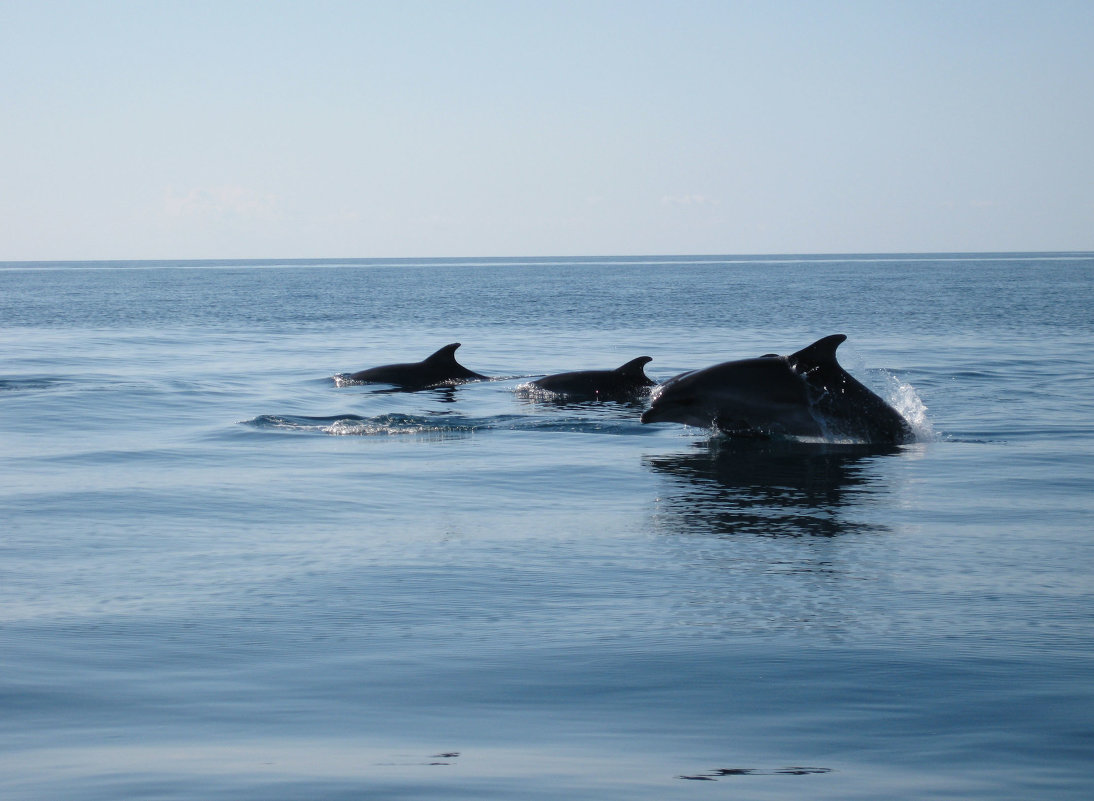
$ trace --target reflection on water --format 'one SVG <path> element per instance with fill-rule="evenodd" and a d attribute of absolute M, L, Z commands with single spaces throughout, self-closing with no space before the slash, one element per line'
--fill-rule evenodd
<path fill-rule="evenodd" d="M 454 403 L 457 398 L 457 390 L 463 384 L 444 384 L 428 387 L 381 386 L 377 388 L 367 382 L 354 381 L 343 374 L 334 376 L 335 385 L 340 388 L 359 386 L 366 386 L 366 394 L 377 395 L 392 395 L 396 396 L 413 394 L 442 403 Z"/>
<path fill-rule="evenodd" d="M 892 579 L 884 551 L 862 545 L 892 531 L 875 520 L 890 490 L 889 472 L 877 463 L 900 451 L 893 447 L 829 445 L 716 438 L 695 444 L 686 452 L 646 457 L 646 465 L 665 479 L 653 525 L 666 536 L 675 562 L 690 575 L 687 589 L 675 598 L 674 619 L 678 625 L 701 630 L 710 636 L 793 636 L 839 642 L 878 635 L 893 626 L 892 608 L 877 602 Z"/>
<path fill-rule="evenodd" d="M 876 459 L 897 453 L 899 447 L 878 445 L 844 445 L 717 438 L 697 444 L 687 452 L 647 457 L 645 461 L 652 470 L 669 478 L 670 488 L 661 501 L 665 523 L 678 527 L 681 533 L 709 533 L 722 535 L 801 536 L 834 536 L 877 526 L 857 523 L 845 512 L 877 489 L 877 480 L 869 468 Z"/>
<path fill-rule="evenodd" d="M 631 398 L 582 398 L 543 390 L 530 384 L 524 384 L 517 387 L 515 394 L 516 399 L 522 404 L 532 408 L 539 407 L 555 411 L 585 413 L 594 412 L 611 416 L 637 420 L 642 412 L 648 407 L 648 397 L 644 394 Z"/>

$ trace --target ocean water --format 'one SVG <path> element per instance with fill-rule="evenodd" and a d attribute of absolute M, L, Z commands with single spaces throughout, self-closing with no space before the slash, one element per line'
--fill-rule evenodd
<path fill-rule="evenodd" d="M 628 799 L 1091 799 L 1094 782 L 1094 254 L 240 262 L 14 263 L 0 264 L 0 797 L 7 799 Z M 827 334 L 847 333 L 840 362 L 907 416 L 919 439 L 898 448 L 728 440 L 701 429 L 638 422 L 644 403 L 571 403 L 530 395 L 519 387 L 542 373 L 615 366 L 643 354 L 655 379 L 729 359 L 794 351 Z M 411 393 L 337 382 L 335 375 L 389 362 L 417 361 L 447 342 L 462 342 L 459 361 L 492 380 Z"/>

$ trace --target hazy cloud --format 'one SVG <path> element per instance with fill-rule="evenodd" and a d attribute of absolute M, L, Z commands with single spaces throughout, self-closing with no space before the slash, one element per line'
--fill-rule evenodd
<path fill-rule="evenodd" d="M 195 188 L 181 194 L 172 187 L 166 191 L 164 209 L 168 217 L 175 217 L 272 219 L 279 216 L 280 199 L 276 194 L 260 192 L 237 184 L 211 187 Z"/>
<path fill-rule="evenodd" d="M 661 204 L 664 206 L 718 206 L 718 200 L 706 195 L 700 194 L 691 194 L 678 196 L 666 195 L 661 198 Z"/>

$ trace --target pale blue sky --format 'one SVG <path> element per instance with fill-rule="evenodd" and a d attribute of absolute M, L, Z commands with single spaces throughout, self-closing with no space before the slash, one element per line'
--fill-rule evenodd
<path fill-rule="evenodd" d="M 0 260 L 698 254 L 1023 250 L 1094 250 L 1094 4 L 1088 0 L 897 2 L 665 2 L 580 0 L 576 2 L 71 2 L 0 0 Z"/>

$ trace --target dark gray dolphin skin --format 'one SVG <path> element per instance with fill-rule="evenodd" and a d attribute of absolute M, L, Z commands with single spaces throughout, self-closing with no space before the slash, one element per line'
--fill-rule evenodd
<path fill-rule="evenodd" d="M 533 386 L 551 392 L 567 396 L 598 399 L 625 399 L 656 383 L 644 373 L 644 365 L 653 360 L 648 356 L 642 356 L 628 362 L 613 370 L 590 370 L 569 372 L 547 376 L 532 382 Z"/>
<path fill-rule="evenodd" d="M 847 438 L 870 443 L 902 443 L 914 439 L 913 431 L 901 415 L 843 369 L 836 360 L 835 351 L 847 336 L 839 334 L 826 337 L 789 356 L 767 355 L 761 357 L 727 362 L 675 376 L 656 389 L 651 406 L 641 417 L 642 423 L 675 422 L 702 427 L 715 426 L 729 436 Z"/>
<path fill-rule="evenodd" d="M 402 363 L 379 366 L 349 374 L 348 378 L 354 381 L 389 384 L 405 389 L 422 389 L 447 383 L 488 378 L 464 367 L 456 361 L 454 353 L 462 344 L 457 342 L 444 346 L 422 361 L 413 363 Z"/>

